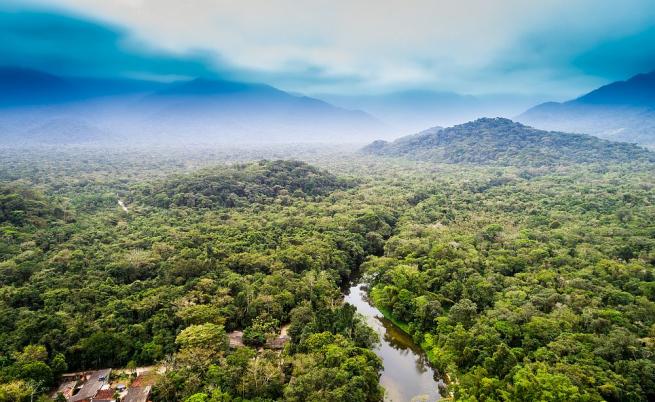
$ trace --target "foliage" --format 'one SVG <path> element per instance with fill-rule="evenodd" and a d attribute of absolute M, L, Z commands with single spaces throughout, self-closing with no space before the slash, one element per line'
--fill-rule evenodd
<path fill-rule="evenodd" d="M 329 158 L 323 153 L 304 155 L 321 168 L 298 162 L 217 163 L 236 160 L 207 149 L 193 153 L 74 150 L 26 153 L 0 150 L 6 163 L 0 167 L 2 211 L 0 253 L 0 400 L 23 401 L 46 390 L 63 371 L 160 363 L 168 368 L 154 388 L 155 401 L 300 400 L 377 401 L 383 396 L 379 378 L 382 363 L 371 350 L 378 338 L 350 306 L 342 303 L 341 289 L 362 269 L 371 285 L 372 300 L 423 345 L 436 368 L 452 377 L 452 393 L 458 400 L 595 400 L 647 400 L 655 397 L 655 271 L 655 192 L 653 167 L 636 153 L 634 163 L 620 163 L 625 148 L 579 150 L 576 144 L 561 162 L 586 161 L 591 153 L 613 162 L 552 166 L 555 160 L 520 151 L 494 152 L 464 161 L 482 163 L 457 165 L 349 155 Z M 291 339 L 281 351 L 258 349 L 285 326 Z M 247 346 L 228 349 L 226 333 L 242 330 Z M 117 197 L 128 204 L 127 214 L 117 204 Z M 489 166 L 491 160 L 518 167 Z"/>
<path fill-rule="evenodd" d="M 483 118 L 475 121 L 443 129 L 437 128 L 399 139 L 391 143 L 377 141 L 362 149 L 364 153 L 389 156 L 400 156 L 412 159 L 440 162 L 509 166 L 547 166 L 577 163 L 622 163 L 640 161 L 655 162 L 655 154 L 633 144 L 606 141 L 587 135 L 545 131 L 536 129 L 502 118 Z"/>
<path fill-rule="evenodd" d="M 202 208 L 230 207 L 243 206 L 253 202 L 268 202 L 276 197 L 283 202 L 290 202 L 289 197 L 312 197 L 325 195 L 335 190 L 349 187 L 348 183 L 327 172 L 299 161 L 278 161 L 261 161 L 257 163 L 235 165 L 229 168 L 211 169 L 158 182 L 140 188 L 143 194 L 136 199 L 161 207 L 183 206 Z"/>
<path fill-rule="evenodd" d="M 640 171 L 621 168 L 595 170 L 578 166 L 579 172 L 546 171 L 541 174 L 507 174 L 502 180 L 491 175 L 494 185 L 483 185 L 479 180 L 463 181 L 441 180 L 431 194 L 400 218 L 395 235 L 386 242 L 384 257 L 372 257 L 363 265 L 373 286 L 372 297 L 378 306 L 405 324 L 410 332 L 426 349 L 434 365 L 457 381 L 450 385 L 456 400 L 651 400 L 655 395 L 655 388 L 650 380 L 655 354 L 652 332 L 655 321 L 655 298 L 650 290 L 655 280 L 655 219 L 655 195 L 651 180 L 652 170 Z"/>

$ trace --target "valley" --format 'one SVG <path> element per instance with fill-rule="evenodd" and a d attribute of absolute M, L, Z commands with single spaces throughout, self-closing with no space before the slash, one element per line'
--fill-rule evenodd
<path fill-rule="evenodd" d="M 148 0 L 0 0 L 0 402 L 655 402 L 655 2 L 650 0 L 593 1 L 442 0 L 438 1 Z"/>
<path fill-rule="evenodd" d="M 495 147 L 470 145 L 454 160 L 437 160 L 398 155 L 372 155 L 367 151 L 312 146 L 271 149 L 158 149 L 57 148 L 42 154 L 4 147 L 1 200 L 3 244 L 0 253 L 3 354 L 8 357 L 0 371 L 5 393 L 28 388 L 38 379 L 37 391 L 56 386 L 60 372 L 165 364 L 170 368 L 151 386 L 154 401 L 287 400 L 404 400 L 423 393 L 432 401 L 448 394 L 457 399 L 538 399 L 550 394 L 570 400 L 647 400 L 655 391 L 651 379 L 655 317 L 653 285 L 655 192 L 652 181 L 655 169 L 649 152 L 629 146 L 601 143 L 599 148 L 586 148 L 583 159 L 559 164 L 524 152 L 508 159 L 499 142 Z M 574 136 L 542 146 L 543 155 L 568 155 L 582 137 Z M 366 286 L 369 306 L 354 287 L 342 304 L 342 289 L 347 289 L 355 271 Z M 288 342 L 279 350 L 265 346 L 287 328 Z M 228 334 L 239 330 L 243 346 L 228 348 Z M 513 141 L 500 124 L 489 136 Z M 117 194 L 129 209 L 127 214 L 117 203 Z M 375 318 L 380 310 L 390 319 Z"/>

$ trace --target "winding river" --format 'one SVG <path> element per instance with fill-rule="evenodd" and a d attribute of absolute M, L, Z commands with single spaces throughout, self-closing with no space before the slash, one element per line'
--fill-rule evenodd
<path fill-rule="evenodd" d="M 383 361 L 384 366 L 380 382 L 386 390 L 385 400 L 396 402 L 425 401 L 435 401 L 440 399 L 438 387 L 440 382 L 436 372 L 429 366 L 424 352 L 410 337 L 394 324 L 384 317 L 380 311 L 370 304 L 362 284 L 358 284 L 351 287 L 345 297 L 345 301 L 356 307 L 357 311 L 365 317 L 368 323 L 380 336 L 380 343 L 375 347 L 374 351 Z"/>

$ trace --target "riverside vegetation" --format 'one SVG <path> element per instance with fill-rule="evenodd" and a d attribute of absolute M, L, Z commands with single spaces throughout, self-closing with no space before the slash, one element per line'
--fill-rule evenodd
<path fill-rule="evenodd" d="M 457 161 L 409 160 L 397 155 L 336 154 L 325 150 L 299 150 L 270 155 L 243 153 L 239 162 L 227 153 L 162 150 L 158 152 L 63 148 L 58 150 L 1 150 L 0 192 L 0 401 L 26 401 L 34 394 L 44 399 L 60 373 L 82 369 L 163 363 L 167 368 L 154 385 L 154 401 L 307 401 L 381 401 L 385 392 L 378 382 L 383 362 L 372 352 L 377 337 L 350 305 L 342 303 L 341 293 L 356 272 L 364 276 L 377 308 L 403 327 L 425 351 L 435 369 L 448 378 L 447 392 L 459 401 L 594 401 L 653 400 L 655 389 L 655 168 L 647 152 L 635 159 L 622 147 L 607 160 L 590 161 L 589 153 L 567 153 L 566 163 L 536 163 L 528 154 L 494 163 L 496 152 L 485 158 L 481 147 Z M 286 323 L 291 341 L 280 352 L 259 348 Z M 245 346 L 229 349 L 226 332 L 243 329 Z M 116 204 L 118 197 L 126 203 L 129 213 Z"/>

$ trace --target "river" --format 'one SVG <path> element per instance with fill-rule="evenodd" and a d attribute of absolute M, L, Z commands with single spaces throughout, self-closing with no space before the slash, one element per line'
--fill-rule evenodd
<path fill-rule="evenodd" d="M 386 390 L 385 400 L 396 402 L 423 401 L 435 401 L 440 399 L 438 388 L 440 382 L 436 373 L 428 364 L 425 353 L 410 337 L 394 324 L 384 317 L 381 312 L 369 303 L 362 284 L 358 284 L 350 288 L 345 297 L 345 301 L 356 307 L 357 311 L 365 317 L 368 323 L 380 336 L 380 342 L 373 351 L 382 359 L 384 366 L 380 382 Z"/>

